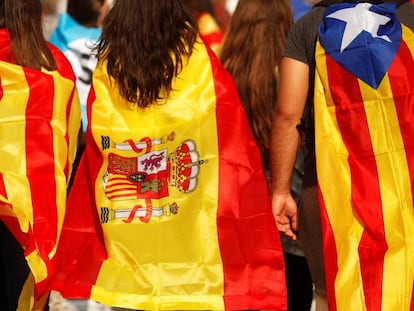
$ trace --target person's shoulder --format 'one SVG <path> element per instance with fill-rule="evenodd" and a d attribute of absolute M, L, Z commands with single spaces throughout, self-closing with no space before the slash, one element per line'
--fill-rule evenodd
<path fill-rule="evenodd" d="M 314 6 L 314 7 L 295 22 L 293 28 L 297 28 L 308 29 L 308 30 L 314 28 L 313 26 L 318 25 L 321 23 L 326 7 L 320 6 Z"/>
<path fill-rule="evenodd" d="M 319 26 L 322 21 L 323 17 L 326 7 L 318 6 L 314 6 L 311 10 L 300 18 L 294 23 L 293 27 L 290 32 L 289 37 L 296 38 L 295 40 L 305 41 L 309 38 L 313 38 L 317 33 Z"/>
<path fill-rule="evenodd" d="M 397 10 L 397 14 L 401 21 L 401 22 L 405 24 L 409 24 L 410 28 L 413 28 L 414 22 L 413 18 L 414 14 L 414 4 L 408 1 L 407 1 L 398 6 Z"/>
<path fill-rule="evenodd" d="M 326 6 L 319 5 L 315 5 L 305 14 L 298 20 L 307 20 L 311 19 L 320 18 L 324 13 L 326 9 Z"/>

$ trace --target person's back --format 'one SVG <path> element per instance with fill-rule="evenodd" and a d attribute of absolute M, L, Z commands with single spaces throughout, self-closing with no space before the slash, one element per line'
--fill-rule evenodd
<path fill-rule="evenodd" d="M 199 37 L 196 24 L 184 8 L 181 1 L 161 0 L 117 0 L 104 22 L 102 37 L 98 46 L 99 63 L 93 77 L 93 86 L 88 104 L 90 120 L 86 134 L 86 148 L 69 197 L 69 206 L 75 208 L 84 202 L 89 204 L 86 208 L 101 220 L 96 224 L 102 232 L 103 238 L 97 242 L 103 244 L 106 252 L 96 266 L 88 265 L 92 272 L 82 276 L 91 276 L 92 298 L 107 305 L 136 309 L 190 309 L 195 310 L 286 309 L 286 295 L 283 258 L 279 238 L 271 211 L 267 183 L 258 151 L 232 79 L 214 54 Z M 72 254 L 80 262 L 89 258 L 89 248 Z M 85 201 L 84 193 L 89 190 L 90 200 Z M 76 216 L 73 220 L 74 227 L 80 222 Z M 63 289 L 63 293 L 72 291 L 72 287 Z M 79 230 L 85 236 L 89 232 Z"/>
<path fill-rule="evenodd" d="M 243 104 L 248 115 L 250 124 L 261 153 L 263 162 L 270 182 L 269 144 L 273 111 L 277 100 L 279 75 L 279 65 L 288 34 L 293 24 L 293 18 L 289 0 L 240 0 L 237 5 L 232 17 L 229 30 L 224 40 L 220 57 L 225 67 L 233 75 Z M 286 267 L 288 298 L 288 310 L 310 310 L 313 296 L 313 287 L 305 257 L 298 241 L 293 241 L 282 236 L 282 242 Z M 298 161 L 297 169 L 294 174 L 294 181 L 292 185 L 292 191 L 297 198 L 301 191 L 301 161 Z"/>
<path fill-rule="evenodd" d="M 281 136 L 296 142 L 293 132 L 305 111 L 300 129 L 306 129 L 308 153 L 304 184 L 308 198 L 313 198 L 315 208 L 309 213 L 309 205 L 301 204 L 299 215 L 300 234 L 305 231 L 308 236 L 320 236 L 307 255 L 315 260 L 316 267 L 314 271 L 322 278 L 326 270 L 326 287 L 330 309 L 339 310 L 409 310 L 412 305 L 412 288 L 414 273 L 410 262 L 414 248 L 412 230 L 407 230 L 413 223 L 412 211 L 407 213 L 406 207 L 412 204 L 410 185 L 414 182 L 411 176 L 410 143 L 405 141 L 412 129 L 411 122 L 406 119 L 412 107 L 410 68 L 412 64 L 413 6 L 406 1 L 375 1 L 364 3 L 332 0 L 322 1 L 308 14 L 298 21 L 290 36 L 284 56 L 282 97 L 274 119 L 274 140 Z M 289 199 L 280 192 L 288 185 L 280 177 L 288 172 L 280 169 L 286 163 L 278 156 L 290 148 L 286 144 L 283 150 L 273 150 L 274 160 L 274 208 L 280 230 L 295 239 L 291 225 L 285 226 L 287 221 L 296 223 L 297 211 Z M 319 217 L 322 217 L 323 237 L 316 230 Z M 325 270 L 322 261 L 322 250 L 316 251 L 324 240 Z M 287 114 L 292 121 L 289 126 L 281 125 Z M 392 262 L 399 262 L 401 274 L 395 272 Z M 295 96 L 288 107 L 287 99 L 293 91 Z M 289 88 L 287 84 L 296 84 L 296 90 Z M 317 201 L 317 189 L 318 182 L 320 209 Z M 311 100 L 305 106 L 306 96 Z M 389 282 L 390 277 L 400 281 Z M 344 284 L 340 289 L 334 284 Z M 315 117 L 315 131 L 312 125 Z"/>
<path fill-rule="evenodd" d="M 316 162 L 322 219 L 324 226 L 323 234 L 327 282 L 328 297 L 331 308 L 336 305 L 338 310 L 358 310 L 365 308 L 369 310 L 410 310 L 414 302 L 413 292 L 414 270 L 412 263 L 414 257 L 413 176 L 411 136 L 414 132 L 411 117 L 414 105 L 412 94 L 414 83 L 412 78 L 414 38 L 412 15 L 414 11 L 411 4 L 406 3 L 397 18 L 395 3 L 378 4 L 364 3 L 344 3 L 327 7 L 319 32 L 315 55 L 316 61 L 315 95 L 314 99 Z M 332 184 L 342 185 L 334 194 L 331 190 Z M 344 284 L 344 288 L 333 291 L 337 282 Z M 358 296 L 364 299 L 350 298 L 358 291 Z M 334 115 L 326 110 L 335 108 Z M 338 25 L 344 25 L 345 29 L 338 30 Z M 349 34 L 348 27 L 354 29 Z M 342 40 L 337 39 L 344 33 Z"/>
<path fill-rule="evenodd" d="M 43 37 L 40 0 L 0 0 L 0 70 L 1 74 L 0 89 L 0 210 L 1 228 L 1 287 L 0 304 L 3 310 L 31 310 L 34 302 L 39 309 L 44 303 L 48 293 L 47 283 L 53 277 L 54 267 L 53 259 L 58 244 L 61 227 L 65 214 L 67 186 L 76 152 L 78 134 L 80 127 L 80 109 L 75 86 L 75 77 L 68 61 L 60 51 L 46 42 Z"/>

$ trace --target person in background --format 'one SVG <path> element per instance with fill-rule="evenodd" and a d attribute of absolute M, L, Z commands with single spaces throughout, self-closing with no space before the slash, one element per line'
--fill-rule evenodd
<path fill-rule="evenodd" d="M 62 267 L 71 270 L 68 276 L 76 282 L 72 286 L 62 274 L 60 293 L 74 295 L 78 284 L 86 284 L 85 278 L 90 278 L 90 285 L 81 292 L 108 306 L 145 310 L 240 310 L 249 309 L 286 310 L 286 292 L 283 254 L 269 199 L 269 191 L 259 152 L 233 80 L 214 53 L 199 37 L 196 23 L 185 8 L 181 0 L 117 0 L 104 20 L 102 36 L 98 44 L 98 64 L 94 72 L 87 108 L 89 120 L 86 136 L 86 147 L 79 165 L 69 197 L 68 204 L 72 218 L 65 223 L 68 235 L 77 234 L 85 243 L 78 245 L 80 239 L 62 237 L 69 251 L 62 253 Z M 83 227 L 88 210 L 101 234 L 94 240 L 87 238 L 94 232 Z M 94 260 L 98 255 L 92 244 L 105 247 L 102 259 L 93 264 L 83 265 L 84 260 Z M 78 265 L 67 265 L 75 259 Z M 88 269 L 88 273 L 82 273 L 81 267 Z"/>
<path fill-rule="evenodd" d="M 291 4 L 295 22 L 301 17 L 307 13 L 311 8 L 312 7 L 308 0 L 290 0 Z"/>
<path fill-rule="evenodd" d="M 414 255 L 413 178 L 412 146 L 414 101 L 412 94 L 414 87 L 413 76 L 414 6 L 405 0 L 360 1 L 322 0 L 297 22 L 290 33 L 282 59 L 279 96 L 275 109 L 271 143 L 272 183 L 272 203 L 279 230 L 288 237 L 296 240 L 298 227 L 315 285 L 317 310 L 354 310 L 412 310 L 414 303 L 413 295 L 414 269 L 412 259 Z M 299 145 L 305 153 L 302 199 L 298 205 L 290 194 L 291 175 Z M 305 139 L 303 144 L 299 143 L 303 134 Z"/>
<path fill-rule="evenodd" d="M 293 10 L 294 17 L 294 21 L 296 22 L 298 20 L 310 10 L 314 4 L 320 1 L 321 0 L 291 0 L 292 12 Z"/>
<path fill-rule="evenodd" d="M 226 7 L 226 1 L 224 0 L 212 0 L 213 7 L 215 15 L 216 16 L 221 29 L 223 34 L 227 32 L 231 18 L 231 15 Z"/>
<path fill-rule="evenodd" d="M 1 310 L 9 311 L 22 310 L 42 310 L 46 308 L 49 291 L 48 284 L 55 274 L 54 256 L 59 243 L 63 220 L 66 214 L 66 193 L 77 149 L 81 118 L 74 73 L 68 61 L 61 51 L 46 42 L 43 35 L 42 21 L 42 6 L 39 0 L 0 0 L 0 70 L 1 74 L 0 89 L 0 268 L 0 302 Z"/>
<path fill-rule="evenodd" d="M 273 113 L 278 94 L 279 68 L 282 53 L 284 49 L 287 35 L 293 24 L 292 15 L 289 0 L 240 0 L 233 14 L 228 32 L 223 43 L 220 59 L 227 70 L 231 73 L 235 80 L 241 100 L 249 118 L 250 124 L 260 151 L 262 160 L 267 173 L 270 186 L 270 172 L 269 147 Z M 288 311 L 309 311 L 311 306 L 313 294 L 313 286 L 306 260 L 298 242 L 291 242 L 287 238 L 282 240 L 284 248 L 288 291 Z M 301 187 L 301 174 L 300 161 L 298 161 L 297 170 L 294 175 L 295 181 L 292 185 L 292 192 L 299 198 Z"/>
<path fill-rule="evenodd" d="M 45 38 L 48 39 L 49 37 L 56 25 L 58 13 L 57 0 L 40 0 L 42 7 L 43 26 L 43 33 Z"/>
<path fill-rule="evenodd" d="M 213 4 L 211 0 L 182 0 L 185 6 L 195 21 L 197 22 L 199 33 L 202 38 L 211 49 L 219 56 L 224 34 L 223 29 L 220 24 L 215 12 Z"/>
<path fill-rule="evenodd" d="M 101 26 L 104 16 L 108 13 L 110 6 L 107 0 L 67 0 L 66 12 L 60 13 L 57 26 L 51 34 L 49 41 L 60 49 L 70 61 L 74 70 L 77 80 L 77 85 L 82 111 L 82 118 L 83 130 L 86 130 L 87 125 L 86 108 L 86 102 L 90 87 L 93 71 L 96 65 L 97 59 L 93 52 L 94 46 L 101 34 Z"/>

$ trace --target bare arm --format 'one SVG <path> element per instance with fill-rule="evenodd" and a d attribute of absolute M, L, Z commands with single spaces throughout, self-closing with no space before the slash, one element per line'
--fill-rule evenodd
<path fill-rule="evenodd" d="M 300 122 L 305 105 L 309 86 L 309 66 L 306 64 L 291 58 L 283 57 L 280 69 L 280 79 L 278 99 L 274 113 L 270 148 L 271 160 L 272 186 L 272 207 L 273 211 L 279 231 L 296 240 L 296 236 L 294 232 L 297 228 L 297 208 L 296 203 L 292 197 L 290 192 L 291 176 L 295 162 L 300 137 L 296 127 Z"/>

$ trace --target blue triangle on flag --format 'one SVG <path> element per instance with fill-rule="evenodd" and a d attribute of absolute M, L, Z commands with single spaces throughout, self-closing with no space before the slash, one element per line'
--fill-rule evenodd
<path fill-rule="evenodd" d="M 324 18 L 319 30 L 319 39 L 326 52 L 336 61 L 360 79 L 372 87 L 376 89 L 379 85 L 393 61 L 399 49 L 402 35 L 402 29 L 401 24 L 396 15 L 396 7 L 394 3 L 386 3 L 378 5 L 373 5 L 366 3 L 342 3 L 329 6 L 326 10 Z"/>

